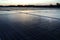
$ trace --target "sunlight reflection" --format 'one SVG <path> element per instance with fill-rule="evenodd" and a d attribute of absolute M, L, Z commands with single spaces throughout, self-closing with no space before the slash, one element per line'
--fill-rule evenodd
<path fill-rule="evenodd" d="M 27 13 L 31 13 L 35 11 L 32 10 L 20 10 L 16 12 Z"/>
<path fill-rule="evenodd" d="M 15 14 L 13 15 L 8 15 L 8 16 L 10 20 L 10 21 L 17 22 L 21 22 L 25 24 L 27 22 L 31 22 L 33 18 L 32 16 L 25 14 Z"/>
<path fill-rule="evenodd" d="M 52 18 L 47 18 L 47 19 L 49 22 L 50 24 L 52 22 Z"/>

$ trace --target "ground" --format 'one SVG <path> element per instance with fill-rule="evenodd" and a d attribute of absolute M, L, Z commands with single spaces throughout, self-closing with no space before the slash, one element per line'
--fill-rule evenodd
<path fill-rule="evenodd" d="M 32 15 L 25 13 L 27 14 L 0 14 L 0 39 L 3 40 L 60 40 L 60 36 L 59 38 L 60 34 L 60 19 L 56 18 L 44 17 L 45 16 Z"/>

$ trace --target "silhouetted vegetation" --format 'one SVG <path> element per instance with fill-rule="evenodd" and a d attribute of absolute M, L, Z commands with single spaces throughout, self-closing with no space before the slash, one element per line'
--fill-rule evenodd
<path fill-rule="evenodd" d="M 51 5 L 53 4 L 47 5 L 12 5 L 6 6 L 0 5 L 0 7 L 40 7 L 51 8 L 60 8 L 60 3 L 56 3 L 56 5 Z"/>

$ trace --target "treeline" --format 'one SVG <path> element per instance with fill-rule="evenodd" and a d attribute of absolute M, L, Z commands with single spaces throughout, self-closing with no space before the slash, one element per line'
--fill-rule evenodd
<path fill-rule="evenodd" d="M 8 6 L 0 5 L 0 7 L 44 7 L 55 8 L 60 8 L 60 3 L 56 3 L 56 5 L 51 5 L 53 4 L 47 5 L 10 5 Z"/>

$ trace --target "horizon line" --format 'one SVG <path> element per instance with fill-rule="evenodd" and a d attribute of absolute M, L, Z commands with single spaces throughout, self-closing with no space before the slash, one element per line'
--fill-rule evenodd
<path fill-rule="evenodd" d="M 0 4 L 1 5 L 7 5 L 5 6 L 12 5 L 48 5 L 52 4 L 53 5 L 57 5 L 55 4 L 58 3 L 60 4 L 59 2 L 58 2 L 54 3 L 42 3 L 30 4 Z"/>

